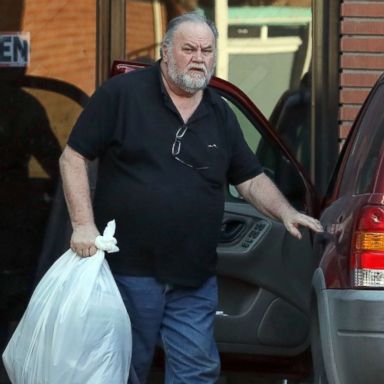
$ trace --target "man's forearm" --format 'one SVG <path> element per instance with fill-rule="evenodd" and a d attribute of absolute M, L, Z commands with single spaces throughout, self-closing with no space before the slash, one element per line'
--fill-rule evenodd
<path fill-rule="evenodd" d="M 241 195 L 254 206 L 263 213 L 270 217 L 278 220 L 282 222 L 290 234 L 300 240 L 303 236 L 299 230 L 300 225 L 306 227 L 316 232 L 322 232 L 323 228 L 320 222 L 314 218 L 298 212 L 295 208 L 293 208 L 272 181 L 264 174 L 260 174 L 252 179 L 238 185 L 236 187 Z"/>
<path fill-rule="evenodd" d="M 276 220 L 283 221 L 286 216 L 296 212 L 296 211 L 290 204 L 276 186 L 265 174 L 261 174 L 252 179 L 245 182 L 237 186 L 239 193 L 251 204 L 264 214 Z"/>
<path fill-rule="evenodd" d="M 81 226 L 94 225 L 94 219 L 91 201 L 89 184 L 87 172 L 87 160 L 79 154 L 67 146 L 60 157 L 60 168 L 63 184 L 64 193 L 73 228 L 75 229 Z"/>

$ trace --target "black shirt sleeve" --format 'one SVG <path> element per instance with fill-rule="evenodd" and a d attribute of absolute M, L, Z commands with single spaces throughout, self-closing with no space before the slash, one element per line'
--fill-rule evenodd
<path fill-rule="evenodd" d="M 111 139 L 114 129 L 116 116 L 115 111 L 116 105 L 113 101 L 112 95 L 103 86 L 97 89 L 80 115 L 68 139 L 68 145 L 87 159 L 92 160 L 99 156 L 103 153 Z"/>
<path fill-rule="evenodd" d="M 227 176 L 228 182 L 233 185 L 237 185 L 250 179 L 262 173 L 263 172 L 262 167 L 256 155 L 252 151 L 246 142 L 243 133 L 235 115 L 229 107 L 227 107 L 227 121 L 229 136 L 230 160 Z"/>

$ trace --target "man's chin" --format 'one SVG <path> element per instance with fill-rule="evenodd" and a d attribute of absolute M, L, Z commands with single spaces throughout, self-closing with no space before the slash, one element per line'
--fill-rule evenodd
<path fill-rule="evenodd" d="M 182 89 L 188 93 L 192 94 L 204 89 L 207 87 L 208 83 L 207 77 L 203 74 L 199 76 L 191 76 L 190 74 L 186 75 L 184 73 L 184 75 L 177 78 L 175 77 L 170 76 L 171 78 L 177 86 L 181 89 Z"/>
<path fill-rule="evenodd" d="M 190 79 L 198 81 L 204 81 L 206 80 L 206 76 L 203 72 L 199 71 L 191 71 L 188 75 Z"/>
<path fill-rule="evenodd" d="M 194 75 L 205 76 L 206 72 L 206 71 L 200 68 L 201 69 L 197 68 L 190 68 L 188 71 L 188 72 L 190 75 Z"/>
<path fill-rule="evenodd" d="M 197 92 L 206 88 L 207 84 L 206 82 L 202 82 L 198 83 L 195 82 L 191 83 L 185 83 L 181 85 L 181 88 L 185 91 L 192 94 Z"/>

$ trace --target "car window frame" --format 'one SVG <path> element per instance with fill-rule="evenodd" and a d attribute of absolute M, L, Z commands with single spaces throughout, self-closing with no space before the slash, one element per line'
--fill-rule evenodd
<path fill-rule="evenodd" d="M 372 88 L 365 101 L 358 113 L 340 152 L 338 159 L 328 186 L 327 191 L 321 204 L 321 209 L 323 209 L 330 205 L 331 202 L 341 198 L 341 187 L 342 181 L 345 175 L 346 168 L 356 139 L 357 138 L 360 126 L 368 108 L 368 106 L 372 99 L 375 95 L 380 86 L 384 86 L 384 74 L 381 75 Z M 375 185 L 375 180 L 371 183 Z"/>

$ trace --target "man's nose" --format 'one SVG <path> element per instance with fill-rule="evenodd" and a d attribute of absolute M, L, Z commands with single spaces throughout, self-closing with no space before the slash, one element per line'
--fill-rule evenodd
<path fill-rule="evenodd" d="M 194 53 L 193 57 L 194 61 L 199 62 L 203 62 L 203 55 L 201 50 L 199 49 L 197 49 Z"/>

